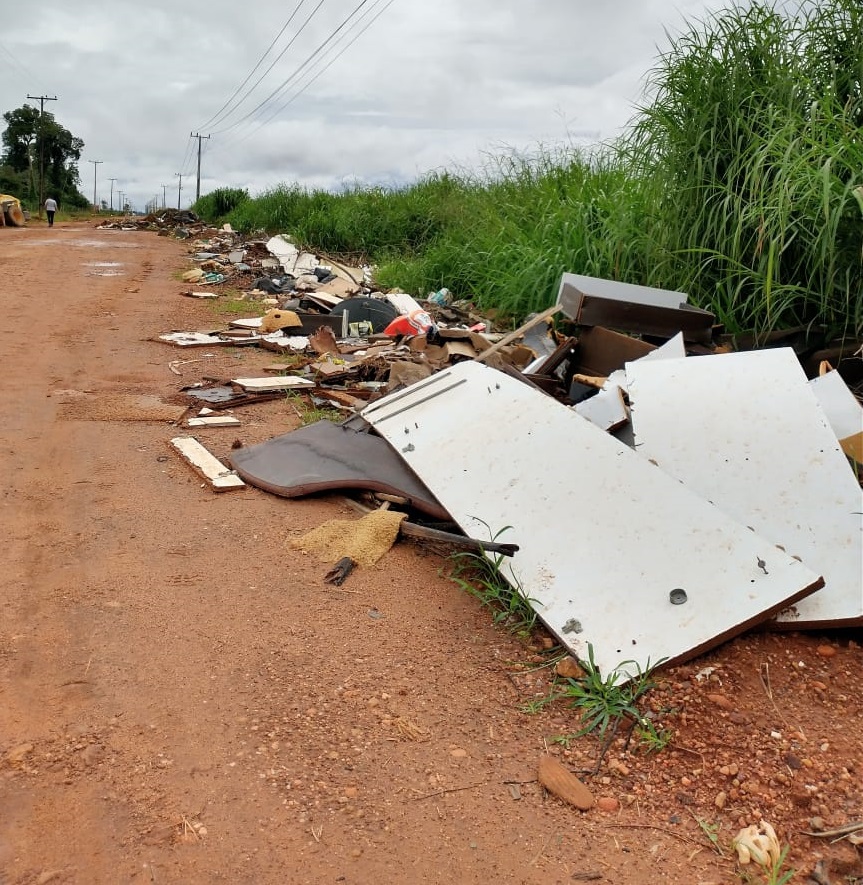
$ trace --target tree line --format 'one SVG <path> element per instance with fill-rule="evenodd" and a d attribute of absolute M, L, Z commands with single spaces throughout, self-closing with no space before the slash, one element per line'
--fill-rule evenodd
<path fill-rule="evenodd" d="M 84 140 L 74 136 L 48 112 L 40 113 L 39 108 L 24 103 L 23 107 L 2 114 L 6 127 L 2 135 L 2 151 L 0 155 L 0 192 L 18 197 L 26 208 L 36 210 L 40 199 L 40 155 L 44 164 L 44 195 L 53 197 L 64 208 L 86 208 L 90 201 L 79 191 L 80 179 L 78 166 L 84 146 Z"/>

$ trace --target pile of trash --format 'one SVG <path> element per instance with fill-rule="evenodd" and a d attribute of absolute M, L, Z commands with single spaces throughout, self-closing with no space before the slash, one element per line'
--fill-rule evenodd
<path fill-rule="evenodd" d="M 125 215 L 121 220 L 107 220 L 98 226 L 98 230 L 118 230 L 131 231 L 135 230 L 154 231 L 164 236 L 173 236 L 179 239 L 185 239 L 201 235 L 208 229 L 208 225 L 204 222 L 194 213 L 189 210 L 182 210 L 166 208 L 157 213 L 151 213 L 144 216 Z"/>
<path fill-rule="evenodd" d="M 504 555 L 503 575 L 531 603 L 548 629 L 577 659 L 592 654 L 602 672 L 638 673 L 661 661 L 677 662 L 693 657 L 756 625 L 794 630 L 863 626 L 863 495 L 858 477 L 863 461 L 863 409 L 848 384 L 863 380 L 863 349 L 845 347 L 831 353 L 841 372 L 827 363 L 828 352 L 805 353 L 806 370 L 794 348 L 794 332 L 777 334 L 767 349 L 736 350 L 711 313 L 688 305 L 686 294 L 564 273 L 555 304 L 506 334 L 444 289 L 418 301 L 406 293 L 377 291 L 368 269 L 344 268 L 299 249 L 284 236 L 243 244 L 225 229 L 197 246 L 184 295 L 215 298 L 227 280 L 248 279 L 245 295 L 257 315 L 234 319 L 226 328 L 167 332 L 159 339 L 180 348 L 253 345 L 294 357 L 275 374 L 187 390 L 203 409 L 190 426 L 223 426 L 225 410 L 296 390 L 345 411 L 340 425 L 325 420 L 257 445 L 235 449 L 226 467 L 189 436 L 173 441 L 177 450 L 218 488 L 241 488 L 247 483 L 288 498 L 337 488 L 363 490 L 404 511 L 387 532 L 434 532 L 427 523 L 445 524 L 444 540 Z"/>

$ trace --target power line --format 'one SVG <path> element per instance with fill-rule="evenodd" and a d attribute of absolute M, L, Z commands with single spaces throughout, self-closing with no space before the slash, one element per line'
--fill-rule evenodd
<path fill-rule="evenodd" d="M 365 32 L 396 0 L 389 0 L 346 45 L 320 70 L 310 79 L 287 101 L 282 105 L 272 114 L 260 124 L 265 125 L 278 115 L 297 99 L 339 59 L 343 53 L 353 45 Z M 368 12 L 372 12 L 373 6 Z M 355 24 L 359 23 L 360 19 Z"/>
<path fill-rule="evenodd" d="M 246 99 L 257 86 L 263 78 L 282 57 L 299 36 L 326 0 L 320 0 L 310 14 L 303 23 L 295 35 L 267 70 L 264 74 L 246 94 L 241 101 L 240 104 Z M 239 125 L 251 116 L 271 99 L 284 85 L 284 83 L 260 103 L 243 117 L 234 123 L 229 125 L 225 128 L 212 133 L 217 135 L 226 133 Z M 362 5 L 369 0 L 362 0 Z"/>
<path fill-rule="evenodd" d="M 263 120 L 255 127 L 239 138 L 229 142 L 228 147 L 235 147 L 241 144 L 258 131 L 298 98 L 344 54 L 392 4 L 396 0 L 388 0 L 354 37 L 348 41 L 335 56 L 329 60 L 327 64 L 315 74 L 286 102 L 267 118 Z M 352 24 L 353 29 L 366 17 L 374 11 L 374 5 Z M 340 39 L 344 39 L 350 32 L 350 28 Z M 299 73 L 305 65 L 305 62 L 295 73 Z M 316 52 L 313 57 L 317 59 L 319 56 Z M 381 0 L 375 0 L 376 4 Z"/>
<path fill-rule="evenodd" d="M 306 0 L 298 0 L 293 11 L 272 42 L 246 77 L 229 98 L 215 114 L 199 128 L 204 129 L 217 124 L 222 118 L 223 112 L 249 81 L 286 30 Z M 290 42 L 263 75 L 261 79 L 269 72 L 274 64 L 279 60 L 290 45 Z M 237 107 L 247 97 L 249 93 L 239 101 Z M 251 89 L 253 90 L 260 82 L 260 78 Z"/>

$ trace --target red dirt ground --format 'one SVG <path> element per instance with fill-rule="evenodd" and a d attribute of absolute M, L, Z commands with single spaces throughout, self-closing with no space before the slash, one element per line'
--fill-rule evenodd
<path fill-rule="evenodd" d="M 814 824 L 830 828 L 863 819 L 863 658 L 860 631 L 827 636 L 750 634 L 663 676 L 648 702 L 673 735 L 670 746 L 650 756 L 616 741 L 587 785 L 613 809 L 580 813 L 545 792 L 536 781 L 537 760 L 548 750 L 574 771 L 593 768 L 600 747 L 594 737 L 566 738 L 580 727 L 576 713 L 560 702 L 529 716 L 521 707 L 549 692 L 551 651 L 493 627 L 488 612 L 447 578 L 445 558 L 403 540 L 375 567 L 358 569 L 340 590 L 321 582 L 327 566 L 286 546 L 287 540 L 349 510 L 336 497 L 290 502 L 253 489 L 216 496 L 169 449 L 166 441 L 184 430 L 163 422 L 70 420 L 62 407 L 85 396 L 155 395 L 173 403 L 182 385 L 208 374 L 254 373 L 274 356 L 241 347 L 172 374 L 167 362 L 199 356 L 150 340 L 167 329 L 221 327 L 212 306 L 181 298 L 175 272 L 186 267 L 184 244 L 148 233 L 96 230 L 91 223 L 59 223 L 51 230 L 36 224 L 0 231 L 4 311 L 0 441 L 5 459 L 2 516 L 5 560 L 0 587 L 0 884 L 122 883 L 568 883 L 733 883 L 741 880 L 728 845 L 739 827 L 766 819 L 790 848 L 787 865 L 803 883 L 821 858 L 820 880 L 846 885 L 863 877 L 859 848 L 801 834 Z M 280 400 L 238 411 L 243 427 L 198 434 L 216 455 L 226 456 L 234 439 L 258 442 L 297 426 L 297 414 Z M 718 827 L 719 856 L 702 828 Z"/>

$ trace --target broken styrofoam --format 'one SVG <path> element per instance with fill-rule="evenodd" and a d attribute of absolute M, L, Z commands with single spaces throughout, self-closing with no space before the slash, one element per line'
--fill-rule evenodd
<path fill-rule="evenodd" d="M 159 340 L 180 347 L 219 346 L 229 345 L 235 343 L 230 340 L 224 339 L 215 334 L 189 331 L 187 332 L 175 332 L 163 334 L 159 336 Z"/>
<path fill-rule="evenodd" d="M 825 578 L 825 588 L 781 614 L 778 620 L 787 626 L 816 627 L 863 624 L 863 493 L 791 348 L 776 349 L 663 361 L 638 361 L 627 364 L 631 410 L 637 452 L 737 520 L 799 559 Z"/>
<path fill-rule="evenodd" d="M 579 658 L 587 658 L 589 643 L 603 673 L 619 667 L 631 674 L 633 661 L 643 668 L 663 658 L 680 661 L 715 646 L 822 586 L 819 575 L 707 502 L 564 405 L 508 375 L 474 362 L 463 362 L 367 406 L 362 415 L 395 448 L 468 535 L 505 532 L 521 549 L 502 570 L 531 602 L 549 629 Z"/>

